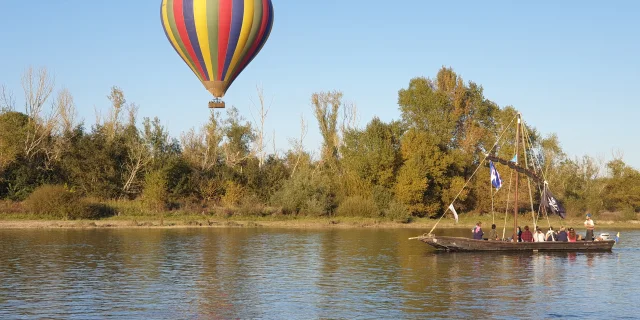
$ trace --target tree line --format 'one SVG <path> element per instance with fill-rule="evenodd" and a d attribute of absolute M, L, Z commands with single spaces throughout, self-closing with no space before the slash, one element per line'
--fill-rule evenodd
<path fill-rule="evenodd" d="M 456 197 L 458 212 L 482 214 L 506 209 L 508 193 L 504 187 L 499 191 L 491 190 L 488 164 L 475 171 L 501 134 L 505 135 L 496 152 L 508 159 L 513 155 L 513 132 L 505 131 L 518 111 L 512 106 L 501 107 L 484 96 L 482 86 L 471 81 L 466 82 L 450 68 L 442 67 L 434 78 L 416 77 L 397 92 L 401 118 L 387 123 L 374 116 L 363 129 L 356 126 L 356 105 L 344 103 L 342 91 L 314 92 L 310 100 L 323 142 L 318 157 L 303 147 L 309 124 L 301 117 L 300 135 L 292 139 L 290 149 L 283 153 L 268 153 L 268 133 L 263 132 L 269 110 L 259 90 L 258 120 L 250 123 L 233 107 L 211 113 L 209 119 L 200 127 L 172 137 L 158 118 L 145 118 L 137 125 L 137 105 L 127 101 L 123 90 L 114 85 L 109 92 L 110 110 L 106 116 L 97 116 L 96 123 L 89 128 L 77 121 L 73 95 L 66 88 L 54 93 L 54 81 L 45 68 L 37 70 L 30 68 L 23 74 L 24 107 L 19 111 L 14 94 L 4 86 L 0 87 L 0 198 L 7 202 L 27 204 L 27 209 L 36 210 L 38 204 L 73 199 L 83 199 L 94 205 L 118 202 L 135 202 L 150 213 L 183 210 L 211 213 L 221 208 L 228 215 L 289 215 L 377 217 L 408 221 L 415 217 L 438 217 Z M 530 154 L 555 194 L 576 217 L 587 211 L 595 213 L 606 211 L 622 212 L 631 220 L 640 209 L 640 172 L 624 163 L 621 155 L 606 163 L 586 155 L 573 160 L 564 153 L 555 134 L 543 135 L 526 122 L 527 141 L 535 152 Z M 530 184 L 522 178 L 519 185 L 522 212 L 536 210 L 538 198 L 529 199 Z M 497 165 L 506 186 L 510 181 L 507 168 Z"/>

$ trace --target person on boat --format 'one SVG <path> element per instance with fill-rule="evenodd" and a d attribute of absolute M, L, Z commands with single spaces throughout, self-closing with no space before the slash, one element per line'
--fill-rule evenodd
<path fill-rule="evenodd" d="M 534 238 L 534 242 L 544 242 L 545 240 L 545 235 L 539 227 L 536 227 L 536 231 L 533 237 Z"/>
<path fill-rule="evenodd" d="M 483 238 L 483 234 L 484 234 L 481 227 L 481 222 L 477 222 L 477 223 L 473 230 L 472 229 L 473 235 L 473 239 L 480 240 L 484 239 Z"/>
<path fill-rule="evenodd" d="M 556 241 L 556 238 L 557 236 L 551 225 L 545 236 L 546 239 L 544 240 L 549 241 Z"/>
<path fill-rule="evenodd" d="M 517 232 L 518 242 L 522 242 L 522 230 L 520 226 L 518 226 L 516 230 L 517 230 Z"/>
<path fill-rule="evenodd" d="M 556 238 L 556 241 L 566 242 L 568 241 L 567 232 L 565 231 L 565 227 L 562 226 L 559 231 Z"/>
<path fill-rule="evenodd" d="M 521 235 L 521 241 L 524 242 L 533 242 L 533 236 L 530 230 L 528 225 L 527 224 L 524 228 L 524 230 Z"/>
<path fill-rule="evenodd" d="M 585 240 L 588 241 L 593 241 L 594 239 L 594 222 L 591 218 L 591 214 L 589 213 L 587 213 L 585 222 L 584 223 L 585 228 L 587 229 L 586 231 Z"/>
<path fill-rule="evenodd" d="M 490 241 L 499 240 L 498 237 L 496 229 L 496 225 L 494 224 L 492 224 L 492 227 L 489 234 L 488 239 Z"/>
<path fill-rule="evenodd" d="M 577 235 L 574 229 L 575 228 L 569 228 L 569 231 L 567 236 L 568 240 L 568 242 L 576 242 L 577 240 Z"/>

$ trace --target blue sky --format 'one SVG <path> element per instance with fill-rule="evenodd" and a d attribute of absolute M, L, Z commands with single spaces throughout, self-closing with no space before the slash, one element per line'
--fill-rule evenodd
<path fill-rule="evenodd" d="M 276 146 L 280 153 L 290 148 L 288 140 L 299 136 L 300 115 L 309 123 L 306 149 L 318 153 L 321 137 L 310 104 L 311 93 L 336 89 L 344 92 L 344 101 L 356 103 L 361 128 L 375 115 L 387 122 L 399 118 L 397 91 L 407 86 L 411 78 L 419 76 L 434 77 L 442 66 L 452 67 L 466 81 L 474 81 L 484 87 L 485 96 L 502 106 L 512 105 L 521 111 L 525 120 L 544 134 L 556 133 L 564 150 L 572 157 L 591 156 L 610 161 L 613 152 L 621 152 L 626 163 L 640 170 L 640 144 L 636 140 L 640 116 L 637 88 L 640 83 L 640 2 L 632 1 L 442 1 L 406 0 L 394 2 L 354 0 L 346 1 L 308 1 L 274 0 L 275 20 L 270 38 L 261 52 L 236 80 L 225 96 L 226 106 L 235 105 L 246 119 L 251 120 L 252 99 L 256 101 L 256 85 L 262 85 L 266 100 L 272 102 L 266 126 L 270 138 L 275 129 Z M 55 74 L 57 88 L 67 87 L 74 96 L 79 115 L 89 127 L 94 123 L 96 110 L 106 115 L 109 105 L 107 96 L 112 85 L 122 87 L 128 101 L 139 105 L 139 118 L 157 116 L 173 136 L 204 124 L 210 112 L 206 105 L 211 96 L 170 46 L 162 30 L 159 14 L 160 0 L 64 1 L 37 1 L 6 0 L 0 2 L 0 38 L 3 44 L 0 53 L 0 81 L 21 98 L 20 76 L 28 66 L 45 66 Z"/>

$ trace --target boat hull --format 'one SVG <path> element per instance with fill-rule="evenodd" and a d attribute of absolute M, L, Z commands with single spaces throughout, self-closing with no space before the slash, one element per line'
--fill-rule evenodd
<path fill-rule="evenodd" d="M 517 242 L 497 241 L 477 240 L 460 237 L 436 236 L 424 236 L 418 237 L 418 239 L 439 250 L 450 251 L 542 251 L 586 251 L 590 252 L 599 251 L 611 251 L 616 240 L 591 241 L 561 242 L 554 241 L 544 242 Z"/>

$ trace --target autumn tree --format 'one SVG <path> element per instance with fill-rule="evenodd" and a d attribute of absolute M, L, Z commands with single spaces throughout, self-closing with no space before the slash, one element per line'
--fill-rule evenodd
<path fill-rule="evenodd" d="M 402 139 L 402 155 L 404 164 L 399 173 L 397 186 L 398 196 L 418 215 L 441 213 L 457 195 L 459 201 L 465 201 L 468 191 L 459 192 L 467 179 L 471 177 L 472 169 L 478 166 L 485 155 L 493 146 L 495 139 L 496 116 L 499 112 L 498 105 L 484 98 L 481 87 L 472 82 L 466 83 L 450 68 L 441 68 L 434 80 L 422 77 L 411 79 L 408 89 L 400 89 L 398 101 L 400 107 L 402 120 L 407 129 Z M 464 205 L 469 209 L 474 205 L 468 203 Z"/>

